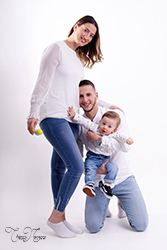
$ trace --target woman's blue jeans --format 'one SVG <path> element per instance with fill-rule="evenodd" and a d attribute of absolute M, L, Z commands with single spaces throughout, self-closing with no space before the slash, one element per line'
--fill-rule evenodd
<path fill-rule="evenodd" d="M 77 145 L 76 140 L 78 133 L 79 129 L 79 125 L 77 124 L 70 123 L 64 119 L 54 118 L 46 118 L 39 124 L 46 138 L 50 143 L 53 147 L 53 151 L 51 163 L 51 181 L 54 200 L 55 205 L 55 209 L 63 213 L 71 197 L 77 186 L 84 169 L 83 160 Z"/>
<path fill-rule="evenodd" d="M 131 176 L 125 180 L 117 185 L 116 184 L 112 190 L 112 194 L 116 196 L 119 200 L 121 202 L 121 206 L 125 212 L 127 216 L 127 218 L 131 227 L 137 231 L 143 231 L 147 228 L 148 224 L 148 216 L 146 207 L 142 194 L 136 181 L 134 177 L 132 176 Z M 106 218 L 107 209 L 110 201 L 110 199 L 106 198 L 102 192 L 100 191 L 99 187 L 96 187 L 96 196 L 92 198 L 91 198 L 87 196 L 86 200 L 85 215 L 85 219 L 86 227 L 91 233 L 95 233 L 99 231 L 103 226 Z"/>

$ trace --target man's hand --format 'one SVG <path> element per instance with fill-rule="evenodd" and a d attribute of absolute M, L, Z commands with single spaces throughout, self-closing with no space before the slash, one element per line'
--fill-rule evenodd
<path fill-rule="evenodd" d="M 108 108 L 113 109 L 117 109 L 123 112 L 124 116 L 125 115 L 124 111 L 118 107 L 114 105 L 113 105 Z"/>
<path fill-rule="evenodd" d="M 97 174 L 101 174 L 106 175 L 107 174 L 107 170 L 106 170 L 105 166 L 109 161 L 109 159 L 105 161 L 99 168 L 96 173 Z"/>
<path fill-rule="evenodd" d="M 86 138 L 89 142 L 96 142 L 98 140 L 99 136 L 100 135 L 93 133 L 95 132 L 89 131 L 87 131 Z"/>

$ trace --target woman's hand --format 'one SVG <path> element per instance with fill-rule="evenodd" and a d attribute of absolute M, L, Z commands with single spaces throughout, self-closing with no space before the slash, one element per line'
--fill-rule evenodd
<path fill-rule="evenodd" d="M 29 118 L 27 122 L 27 126 L 29 133 L 33 135 L 34 133 L 35 128 L 38 123 L 38 119 L 33 118 Z"/>

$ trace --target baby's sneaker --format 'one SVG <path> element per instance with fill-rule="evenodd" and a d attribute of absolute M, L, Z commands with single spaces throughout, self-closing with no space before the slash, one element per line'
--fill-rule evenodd
<path fill-rule="evenodd" d="M 99 184 L 100 189 L 107 198 L 111 199 L 113 195 L 112 193 L 112 189 L 111 188 L 109 184 L 108 186 L 105 182 L 104 185 L 102 181 L 100 181 Z"/>
<path fill-rule="evenodd" d="M 83 192 L 89 196 L 90 197 L 94 197 L 96 195 L 95 192 L 95 185 L 90 183 L 91 184 L 86 184 L 83 189 Z"/>

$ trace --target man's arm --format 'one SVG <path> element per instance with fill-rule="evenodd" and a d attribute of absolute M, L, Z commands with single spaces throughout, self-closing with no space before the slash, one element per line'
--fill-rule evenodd
<path fill-rule="evenodd" d="M 102 107 L 104 107 L 110 109 L 118 109 L 119 110 L 125 115 L 124 111 L 117 106 L 114 105 L 110 103 L 108 103 L 99 99 L 97 99 L 97 104 Z"/>
<path fill-rule="evenodd" d="M 77 143 L 82 156 L 82 157 L 84 156 L 83 152 L 84 150 L 84 146 L 80 136 L 81 132 L 81 125 L 80 128 L 79 134 L 77 138 Z M 105 161 L 99 168 L 96 173 L 97 174 L 101 175 L 105 175 L 107 174 L 107 170 L 106 170 L 105 166 L 109 161 L 109 159 Z M 92 131 L 87 131 L 90 132 Z M 92 133 L 94 134 L 93 131 Z"/>
<path fill-rule="evenodd" d="M 109 159 L 105 161 L 99 168 L 96 173 L 96 174 L 105 175 L 108 173 L 106 167 L 105 169 L 105 165 L 109 162 Z"/>
<path fill-rule="evenodd" d="M 99 134 L 97 134 L 91 131 L 87 131 L 87 133 L 86 133 L 86 139 L 87 139 L 87 141 L 89 141 L 89 142 L 96 142 L 99 139 Z M 101 139 L 101 140 L 103 140 Z M 101 141 L 101 142 L 103 142 Z"/>

